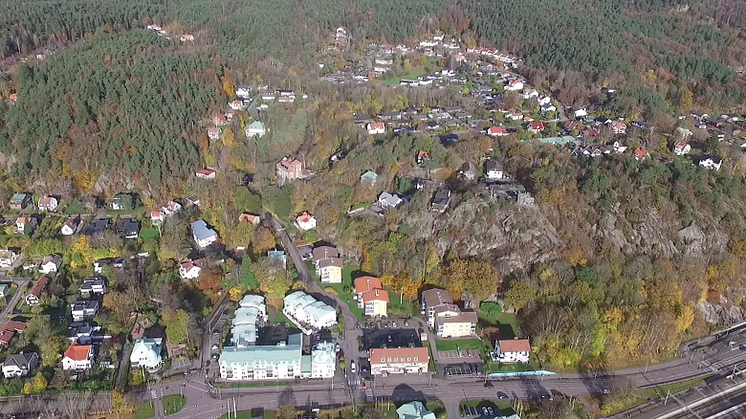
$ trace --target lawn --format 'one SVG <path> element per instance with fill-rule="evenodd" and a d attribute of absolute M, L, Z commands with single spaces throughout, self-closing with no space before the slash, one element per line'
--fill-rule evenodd
<path fill-rule="evenodd" d="M 147 241 L 157 240 L 157 239 L 159 235 L 158 230 L 154 227 L 150 227 L 148 228 L 142 229 L 140 233 L 140 238 L 142 238 L 143 242 L 149 242 Z"/>
<path fill-rule="evenodd" d="M 355 265 L 344 265 L 342 272 L 342 283 L 338 284 L 325 284 L 320 282 L 319 278 L 315 275 L 313 266 L 311 263 L 309 270 L 314 278 L 324 289 L 328 287 L 333 289 L 341 300 L 347 302 L 350 309 L 353 314 L 359 320 L 365 319 L 364 313 L 362 309 L 358 307 L 356 301 L 353 300 L 353 281 L 352 277 L 359 269 L 359 267 Z"/>
<path fill-rule="evenodd" d="M 697 386 L 711 376 L 706 376 L 680 382 L 656 387 L 651 387 L 638 390 L 631 394 L 627 395 L 612 396 L 606 399 L 602 407 L 602 412 L 607 415 L 623 411 L 643 403 L 650 398 L 660 397 L 664 397 L 669 393 L 674 394 Z"/>
<path fill-rule="evenodd" d="M 459 349 L 482 350 L 484 345 L 483 341 L 479 339 L 473 338 L 468 338 L 466 339 L 452 339 L 446 340 L 436 339 L 436 348 L 440 351 L 454 351 Z"/>
<path fill-rule="evenodd" d="M 442 70 L 438 63 L 438 57 L 429 57 L 425 66 L 420 66 L 418 62 L 408 74 L 404 75 L 404 76 L 381 80 L 381 83 L 391 85 L 396 84 L 400 84 L 401 80 L 406 79 L 414 80 L 415 79 L 426 74 L 425 67 L 429 67 L 431 73 Z"/>
<path fill-rule="evenodd" d="M 283 323 L 288 324 L 294 327 L 293 324 L 282 311 L 277 311 L 277 314 L 274 320 L 274 323 Z"/>
<path fill-rule="evenodd" d="M 261 383 L 231 383 L 228 388 L 252 388 L 259 387 Z"/>
<path fill-rule="evenodd" d="M 134 414 L 134 419 L 149 419 L 155 417 L 155 411 L 153 405 L 150 403 L 141 403 L 136 406 Z"/>
<path fill-rule="evenodd" d="M 238 411 L 235 417 L 231 412 L 231 419 L 251 419 L 254 417 L 263 417 L 263 419 L 277 419 L 276 411 L 272 410 L 266 410 L 262 411 L 262 409 L 254 409 L 254 411 L 250 410 Z M 228 415 L 222 415 L 217 419 L 228 419 Z"/>
<path fill-rule="evenodd" d="M 487 313 L 480 310 L 476 310 L 478 317 L 479 323 L 482 328 L 489 327 L 497 327 L 500 331 L 500 337 L 503 339 L 512 339 L 517 336 L 519 331 L 517 315 L 502 312 L 496 317 L 491 316 Z"/>
<path fill-rule="evenodd" d="M 162 402 L 165 415 L 169 415 L 174 414 L 180 411 L 185 407 L 186 403 L 186 398 L 181 395 L 168 395 L 163 398 Z"/>

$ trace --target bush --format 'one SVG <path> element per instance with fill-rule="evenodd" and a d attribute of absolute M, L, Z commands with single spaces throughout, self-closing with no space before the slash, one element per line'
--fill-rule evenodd
<path fill-rule="evenodd" d="M 339 296 L 339 294 L 337 290 L 329 286 L 328 286 L 324 288 L 324 291 L 331 294 L 336 295 L 334 296 Z"/>
<path fill-rule="evenodd" d="M 489 316 L 494 318 L 498 316 L 501 312 L 502 310 L 501 306 L 497 303 L 491 302 L 483 302 L 480 306 L 480 310 L 487 313 Z"/>

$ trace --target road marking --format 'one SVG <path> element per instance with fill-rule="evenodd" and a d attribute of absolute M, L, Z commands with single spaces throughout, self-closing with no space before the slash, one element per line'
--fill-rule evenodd
<path fill-rule="evenodd" d="M 155 390 L 151 390 L 151 397 L 152 399 L 156 399 L 158 398 L 157 393 L 157 391 Z"/>

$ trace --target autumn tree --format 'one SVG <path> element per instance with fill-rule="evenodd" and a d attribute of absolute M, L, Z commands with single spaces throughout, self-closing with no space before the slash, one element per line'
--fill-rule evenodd
<path fill-rule="evenodd" d="M 56 335 L 51 335 L 40 344 L 41 359 L 43 367 L 52 367 L 56 365 L 62 357 L 62 353 L 67 349 L 69 342 Z"/>
<path fill-rule="evenodd" d="M 186 342 L 189 334 L 188 330 L 189 314 L 183 309 L 167 309 L 162 311 L 162 318 L 168 340 L 174 344 L 180 344 Z"/>
<path fill-rule="evenodd" d="M 269 250 L 275 247 L 276 242 L 274 234 L 267 227 L 263 227 L 263 226 L 256 229 L 254 233 L 253 248 L 255 255 L 260 255 L 265 254 Z"/>
<path fill-rule="evenodd" d="M 498 277 L 489 263 L 484 261 L 472 259 L 459 259 L 455 258 L 449 261 L 449 265 L 444 270 L 443 276 L 445 279 L 447 288 L 456 292 L 460 289 L 466 290 L 472 294 L 477 301 L 485 300 L 491 295 L 497 292 L 498 284 Z M 458 293 L 453 296 L 456 297 L 461 294 Z"/>

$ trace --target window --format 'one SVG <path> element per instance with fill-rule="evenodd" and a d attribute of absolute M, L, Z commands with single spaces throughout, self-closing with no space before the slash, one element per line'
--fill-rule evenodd
<path fill-rule="evenodd" d="M 385 362 L 385 358 L 382 357 L 381 360 L 381 362 Z"/>
<path fill-rule="evenodd" d="M 408 362 L 412 360 L 412 358 L 411 357 L 407 357 L 407 360 Z"/>
<path fill-rule="evenodd" d="M 394 362 L 398 362 L 398 357 L 395 357 L 394 360 Z"/>
<path fill-rule="evenodd" d="M 414 357 L 414 361 L 418 361 L 418 357 Z"/>
<path fill-rule="evenodd" d="M 389 357 L 388 360 L 388 362 L 392 362 L 392 358 Z"/>

